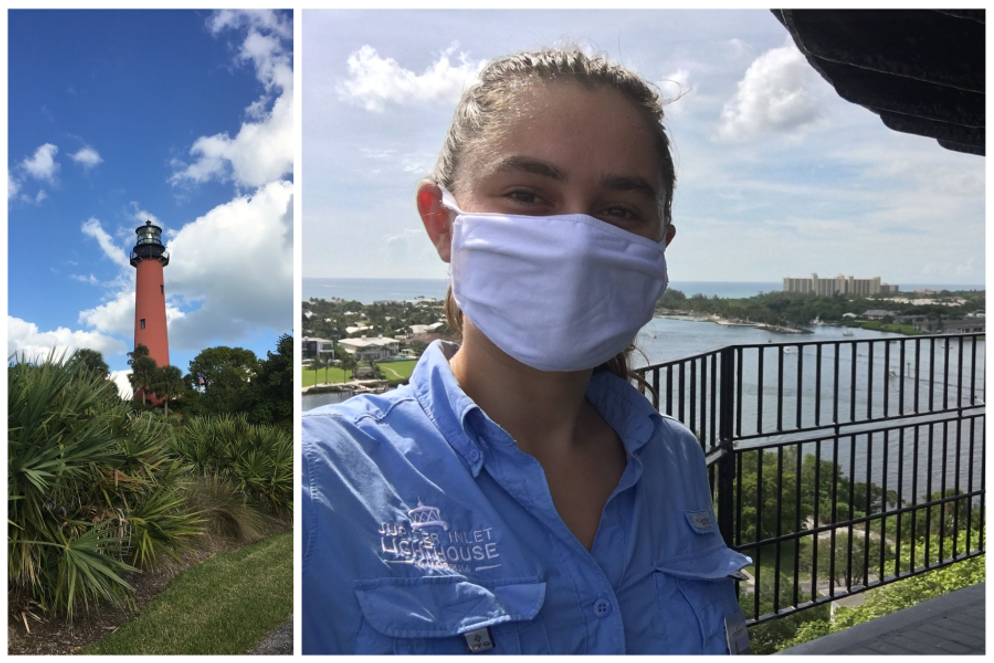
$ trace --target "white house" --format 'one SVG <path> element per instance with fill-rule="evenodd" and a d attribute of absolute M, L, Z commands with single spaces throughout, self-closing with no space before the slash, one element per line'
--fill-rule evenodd
<path fill-rule="evenodd" d="M 419 335 L 433 332 L 443 326 L 444 322 L 438 322 L 428 325 L 422 325 L 418 324 L 409 326 L 413 335 Z"/>
<path fill-rule="evenodd" d="M 338 345 L 345 349 L 351 355 L 361 362 L 370 361 L 382 361 L 399 354 L 399 340 L 391 338 L 379 336 L 370 338 L 363 337 L 342 339 L 338 341 Z"/>
<path fill-rule="evenodd" d="M 371 326 L 364 323 L 357 323 L 357 324 L 346 327 L 346 333 L 351 334 L 369 330 Z"/>

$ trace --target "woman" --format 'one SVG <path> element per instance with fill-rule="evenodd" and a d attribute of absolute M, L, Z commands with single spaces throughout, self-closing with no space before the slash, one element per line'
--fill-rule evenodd
<path fill-rule="evenodd" d="M 674 420 L 659 415 L 629 382 L 626 353 L 666 286 L 664 247 L 675 237 L 669 214 L 675 178 L 658 97 L 640 78 L 605 59 L 570 49 L 518 54 L 492 61 L 461 99 L 433 176 L 418 187 L 417 208 L 442 261 L 451 262 L 450 326 L 461 331 L 461 345 L 437 342 L 425 350 L 406 388 L 311 411 L 303 416 L 304 495 L 303 624 L 305 653 L 721 653 L 748 648 L 732 578 L 750 559 L 726 547 L 717 531 L 702 452 L 693 434 Z"/>

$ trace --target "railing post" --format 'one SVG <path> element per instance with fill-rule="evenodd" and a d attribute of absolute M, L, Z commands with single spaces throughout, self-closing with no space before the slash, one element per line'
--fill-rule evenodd
<path fill-rule="evenodd" d="M 735 477 L 734 432 L 733 424 L 734 420 L 735 386 L 734 363 L 735 347 L 726 347 L 720 350 L 720 377 L 719 428 L 720 456 L 717 462 L 717 477 L 718 489 L 717 518 L 719 530 L 725 542 L 730 548 L 733 544 L 733 485 Z"/>

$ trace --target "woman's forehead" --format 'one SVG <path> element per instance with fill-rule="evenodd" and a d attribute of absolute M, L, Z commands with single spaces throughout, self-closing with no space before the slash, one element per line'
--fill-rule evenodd
<path fill-rule="evenodd" d="M 517 171 L 550 176 L 562 180 L 572 176 L 625 177 L 651 182 L 653 188 L 658 190 L 661 171 L 655 136 L 648 126 L 648 120 L 633 103 L 609 87 L 590 88 L 574 84 L 558 84 L 536 85 L 510 99 L 499 120 L 469 147 L 464 172 L 457 173 L 457 179 L 482 177 Z"/>

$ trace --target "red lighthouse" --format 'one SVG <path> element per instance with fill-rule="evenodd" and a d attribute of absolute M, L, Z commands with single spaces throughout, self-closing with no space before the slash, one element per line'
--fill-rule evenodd
<path fill-rule="evenodd" d="M 169 256 L 166 252 L 161 240 L 162 229 L 148 220 L 145 225 L 136 229 L 137 240 L 130 257 L 130 264 L 137 269 L 136 280 L 135 323 L 135 347 L 142 343 L 148 348 L 150 357 L 155 360 L 158 366 L 169 365 L 169 354 L 167 334 L 163 268 L 169 264 Z"/>

